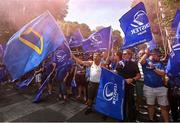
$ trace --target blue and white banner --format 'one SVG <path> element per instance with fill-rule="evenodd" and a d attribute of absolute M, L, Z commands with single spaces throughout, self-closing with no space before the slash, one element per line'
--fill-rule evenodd
<path fill-rule="evenodd" d="M 84 39 L 80 31 L 80 29 L 78 29 L 78 30 L 74 32 L 72 36 L 70 36 L 69 43 L 69 47 L 72 48 L 82 46 L 82 42 Z"/>
<path fill-rule="evenodd" d="M 109 50 L 111 47 L 111 37 L 112 31 L 111 27 L 108 27 L 104 28 L 90 35 L 89 38 L 83 41 L 83 47 L 82 45 L 84 52 L 91 52 L 100 51 Z"/>
<path fill-rule="evenodd" d="M 122 49 L 125 49 L 136 46 L 136 45 L 149 41 L 153 40 L 152 39 L 152 35 L 150 25 L 145 8 L 144 4 L 141 2 L 138 4 L 125 14 L 119 19 L 120 25 L 125 35 L 125 38 L 124 43 L 122 47 Z"/>
<path fill-rule="evenodd" d="M 180 21 L 180 8 L 178 8 L 176 12 L 176 14 L 173 20 L 172 24 L 172 28 L 176 29 L 177 28 Z"/>
<path fill-rule="evenodd" d="M 166 70 L 166 73 L 170 75 L 171 76 L 176 77 L 180 77 L 180 23 L 179 23 L 176 34 L 176 38 L 175 39 L 172 47 L 172 51 L 169 58 Z M 180 85 L 180 81 L 178 84 Z"/>
<path fill-rule="evenodd" d="M 17 79 L 29 71 L 33 69 L 39 65 L 42 61 L 44 59 L 51 53 L 55 51 L 65 40 L 65 37 L 53 16 L 48 12 L 46 12 L 41 15 L 30 22 L 23 27 L 11 37 L 6 45 L 6 48 L 4 54 L 3 61 L 11 75 L 13 80 Z"/>
<path fill-rule="evenodd" d="M 120 76 L 106 69 L 102 68 L 102 70 L 100 82 L 98 93 L 97 95 L 95 108 L 97 111 L 102 113 L 108 116 L 112 117 L 116 119 L 123 120 L 124 118 L 124 106 L 124 94 L 125 96 L 124 85 L 125 87 L 124 79 Z"/>

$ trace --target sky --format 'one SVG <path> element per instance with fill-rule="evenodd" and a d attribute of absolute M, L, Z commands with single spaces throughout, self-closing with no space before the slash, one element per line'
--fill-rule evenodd
<path fill-rule="evenodd" d="M 65 19 L 67 21 L 72 21 L 72 22 L 76 21 L 79 23 L 84 23 L 88 25 L 91 29 L 92 30 L 96 29 L 97 26 L 103 26 L 105 27 L 110 26 L 114 29 L 116 29 L 122 32 L 122 31 L 120 28 L 119 20 L 121 16 L 127 12 L 130 8 L 132 0 L 70 0 L 69 3 L 68 13 Z"/>

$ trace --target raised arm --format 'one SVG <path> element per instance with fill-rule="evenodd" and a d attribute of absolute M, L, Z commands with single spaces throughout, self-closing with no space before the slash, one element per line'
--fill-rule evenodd
<path fill-rule="evenodd" d="M 146 63 L 146 60 L 149 55 L 149 51 L 150 52 L 148 48 L 145 50 L 145 54 L 140 58 L 139 63 L 143 65 L 144 64 Z"/>
<path fill-rule="evenodd" d="M 72 56 L 72 57 L 77 63 L 88 67 L 92 65 L 93 62 L 91 61 L 84 61 L 78 58 L 73 55 Z"/>

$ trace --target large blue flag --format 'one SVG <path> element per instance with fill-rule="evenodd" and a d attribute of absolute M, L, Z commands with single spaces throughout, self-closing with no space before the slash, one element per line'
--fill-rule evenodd
<path fill-rule="evenodd" d="M 55 62 L 57 67 L 56 68 L 56 78 L 58 81 L 62 81 L 66 74 L 69 69 L 69 65 L 70 67 L 72 63 L 71 61 L 72 61 L 70 53 L 70 49 L 69 48 L 66 44 L 65 41 L 54 53 L 52 56 L 52 57 L 53 62 Z M 41 96 L 44 90 L 44 89 L 48 83 L 50 78 L 52 74 L 52 72 L 51 72 L 43 83 L 41 87 L 39 89 L 35 97 L 33 102 L 39 102 Z"/>
<path fill-rule="evenodd" d="M 104 28 L 90 35 L 89 38 L 83 41 L 83 47 L 82 45 L 84 52 L 92 52 L 96 51 L 109 50 L 111 47 L 111 36 L 112 32 L 111 27 L 108 27 Z"/>
<path fill-rule="evenodd" d="M 172 28 L 175 28 L 175 30 L 178 26 L 179 21 L 180 23 L 180 8 L 178 8 L 176 12 L 176 14 L 173 20 L 172 24 Z"/>
<path fill-rule="evenodd" d="M 18 78 L 27 72 L 38 66 L 45 57 L 49 54 L 56 50 L 64 41 L 65 39 L 63 34 L 59 27 L 54 18 L 49 12 L 46 12 L 41 15 L 23 27 L 16 33 L 11 37 L 6 46 L 5 54 L 3 59 L 5 64 L 13 79 L 17 79 Z"/>
<path fill-rule="evenodd" d="M 166 71 L 170 76 L 179 77 L 180 77 L 180 22 L 177 29 L 177 30 L 175 39 L 172 47 L 172 51 L 169 58 L 167 66 Z M 180 83 L 180 82 L 178 83 L 179 85 Z"/>
<path fill-rule="evenodd" d="M 144 4 L 141 2 L 138 4 L 125 14 L 119 19 L 120 23 L 120 25 L 125 35 L 125 38 L 124 43 L 122 47 L 122 49 L 126 49 L 134 46 L 145 42 L 153 40 L 152 39 L 152 35 L 149 22 L 145 8 Z"/>
<path fill-rule="evenodd" d="M 73 33 L 69 40 L 69 45 L 71 48 L 76 47 L 82 46 L 83 37 L 80 31 L 80 29 L 79 29 Z"/>
<path fill-rule="evenodd" d="M 102 68 L 102 70 L 100 82 L 98 93 L 97 95 L 95 108 L 97 111 L 102 113 L 108 116 L 112 117 L 116 119 L 123 120 L 124 118 L 123 110 L 124 100 L 124 93 L 125 95 L 124 86 L 124 79 L 120 76 L 106 69 Z"/>

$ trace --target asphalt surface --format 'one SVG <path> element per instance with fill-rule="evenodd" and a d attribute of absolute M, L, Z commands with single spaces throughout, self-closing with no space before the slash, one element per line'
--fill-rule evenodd
<path fill-rule="evenodd" d="M 55 91 L 51 96 L 47 96 L 46 93 L 44 93 L 40 102 L 36 104 L 32 102 L 36 91 L 36 87 L 35 85 L 31 85 L 25 89 L 17 90 L 14 83 L 8 83 L 4 84 L 4 83 L 0 85 L 0 122 L 9 122 L 13 121 L 18 122 L 54 122 L 52 121 L 61 122 L 113 122 L 118 122 L 118 120 L 110 118 L 111 117 L 104 117 L 104 115 L 99 113 L 95 111 L 87 115 L 85 115 L 86 105 L 81 102 L 75 100 L 71 98 L 66 102 L 57 100 L 57 92 Z M 148 121 L 147 108 L 146 104 L 141 107 L 141 112 L 137 113 L 138 119 L 137 117 L 137 122 L 144 122 Z M 159 110 L 157 110 L 157 121 L 162 121 L 161 115 Z"/>

